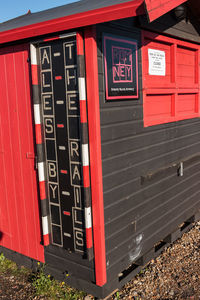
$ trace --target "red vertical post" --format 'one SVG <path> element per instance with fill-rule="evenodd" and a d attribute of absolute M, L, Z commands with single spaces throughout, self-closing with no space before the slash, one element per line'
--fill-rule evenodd
<path fill-rule="evenodd" d="M 91 183 L 92 205 L 93 229 L 94 250 L 95 262 L 96 285 L 103 286 L 107 282 L 106 267 L 105 242 L 104 215 L 103 190 L 102 175 L 102 167 L 101 144 L 100 119 L 99 98 L 98 69 L 97 54 L 96 31 L 96 26 L 90 26 L 85 31 L 85 47 L 86 69 L 87 102 L 88 104 L 88 121 L 89 139 L 90 161 Z"/>

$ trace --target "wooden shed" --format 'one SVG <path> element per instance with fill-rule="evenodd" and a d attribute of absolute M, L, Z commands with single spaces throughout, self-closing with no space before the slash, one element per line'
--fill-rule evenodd
<path fill-rule="evenodd" d="M 30 13 L 0 24 L 0 217 L 0 250 L 18 263 L 33 266 L 38 261 L 44 262 L 48 272 L 72 286 L 103 298 L 122 286 L 136 274 L 144 265 L 189 228 L 200 216 L 200 43 L 199 7 L 194 0 L 83 0 L 71 4 L 36 13 Z"/>

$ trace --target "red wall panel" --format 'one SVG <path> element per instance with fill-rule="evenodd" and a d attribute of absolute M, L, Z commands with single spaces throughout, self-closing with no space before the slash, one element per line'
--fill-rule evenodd
<path fill-rule="evenodd" d="M 194 49 L 182 47 L 178 45 L 177 46 L 177 82 L 179 87 L 184 87 L 182 88 L 189 87 L 189 89 L 192 85 L 194 87 L 198 83 L 196 74 L 197 74 L 198 65 L 196 61 L 198 55 L 198 51 Z"/>
<path fill-rule="evenodd" d="M 173 56 L 172 50 L 173 44 L 169 43 L 165 43 L 161 41 L 152 40 L 147 38 L 144 41 L 144 46 L 146 46 L 147 51 L 143 62 L 145 67 L 144 70 L 146 85 L 152 87 L 157 87 L 157 88 L 165 86 L 171 87 L 173 83 L 173 69 L 171 64 L 172 60 L 172 54 Z M 149 74 L 148 65 L 149 67 L 148 60 L 148 49 L 154 49 L 158 50 L 165 51 L 166 61 L 166 75 L 164 76 L 159 76 L 159 78 L 158 78 L 153 75 L 149 75 L 148 72 Z"/>
<path fill-rule="evenodd" d="M 192 115 L 196 110 L 197 112 L 197 105 L 196 107 L 197 99 L 198 99 L 196 94 L 178 94 L 177 101 L 177 112 L 179 115 L 180 116 L 185 116 Z"/>
<path fill-rule="evenodd" d="M 6 49 L 1 49 L 0 54 L 0 80 L 1 84 L 0 95 L 0 167 L 2 171 L 0 174 L 0 233 L 1 231 L 0 245 L 37 260 L 44 261 L 43 247 L 40 243 L 41 239 L 40 222 L 38 202 L 38 196 L 36 174 L 34 167 L 34 145 L 31 102 L 30 87 L 30 77 L 28 59 L 28 45 L 19 45 L 21 46 L 10 47 Z"/>
<path fill-rule="evenodd" d="M 148 126 L 198 117 L 200 116 L 199 103 L 200 88 L 199 73 L 199 61 L 200 46 L 195 44 L 189 43 L 182 41 L 148 32 L 143 31 L 143 45 L 142 50 L 143 88 L 144 102 L 143 100 L 144 110 L 144 126 Z M 161 51 L 161 53 L 165 53 L 165 74 L 160 75 L 159 72 L 153 74 L 150 70 L 150 64 L 149 50 L 152 51 L 152 48 L 154 52 Z M 161 62 L 158 58 L 157 63 Z M 157 68 L 155 64 L 154 69 Z"/>
<path fill-rule="evenodd" d="M 146 100 L 145 106 L 146 112 L 146 118 L 148 118 L 148 123 L 149 125 L 153 125 L 155 122 L 159 124 L 161 123 L 168 122 L 170 118 L 173 120 L 172 112 L 173 108 L 173 95 L 161 95 L 157 94 L 153 95 L 149 94 L 151 95 L 147 95 Z"/>

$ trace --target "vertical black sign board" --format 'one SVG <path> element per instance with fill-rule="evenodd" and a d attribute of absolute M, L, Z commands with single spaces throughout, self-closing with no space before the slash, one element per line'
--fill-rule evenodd
<path fill-rule="evenodd" d="M 132 99 L 138 98 L 138 61 L 137 52 L 138 46 L 136 40 L 130 38 L 105 34 L 103 37 L 104 68 L 105 79 L 106 95 L 106 100 Z"/>
<path fill-rule="evenodd" d="M 82 184 L 81 163 L 80 144 L 79 125 L 80 121 L 77 73 L 76 36 L 63 39 L 54 40 L 39 45 L 39 56 L 41 75 L 41 95 L 45 143 L 46 163 L 47 167 L 49 199 L 52 239 L 53 244 L 64 248 L 68 250 L 82 253 L 84 252 L 85 242 L 84 218 L 82 200 Z"/>

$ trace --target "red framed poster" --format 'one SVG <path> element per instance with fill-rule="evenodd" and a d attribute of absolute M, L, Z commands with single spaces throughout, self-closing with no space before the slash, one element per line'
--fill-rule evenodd
<path fill-rule="evenodd" d="M 104 66 L 105 82 L 106 96 L 106 100 L 132 99 L 138 98 L 138 55 L 137 51 L 138 47 L 138 44 L 136 40 L 130 38 L 112 35 L 108 34 L 103 34 L 103 44 Z"/>

